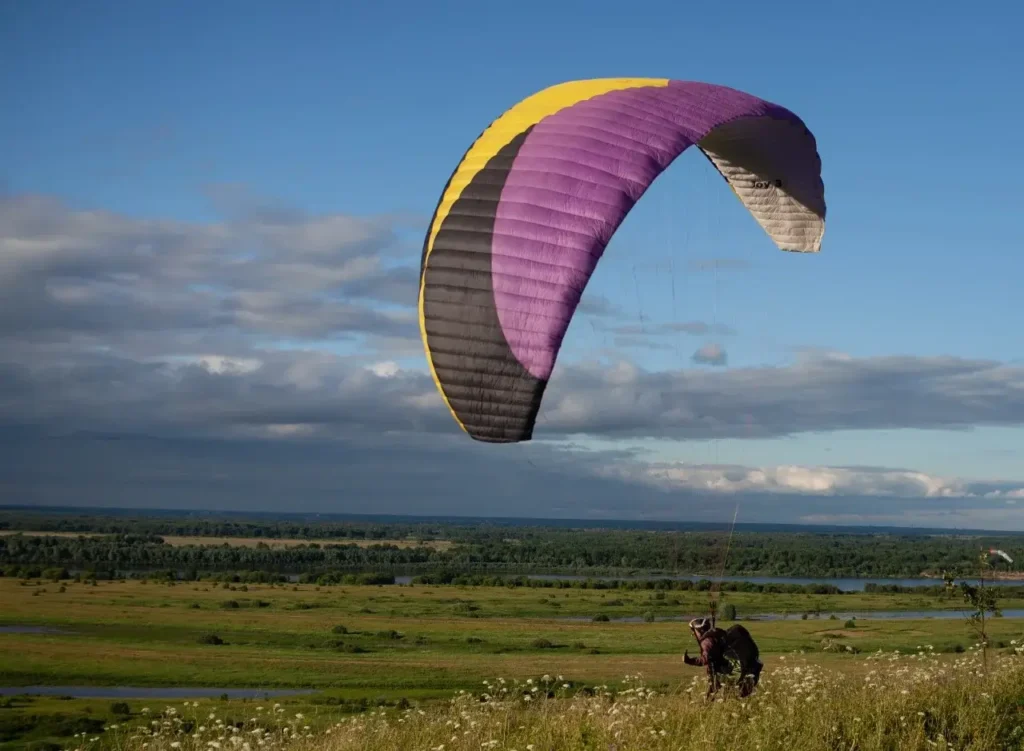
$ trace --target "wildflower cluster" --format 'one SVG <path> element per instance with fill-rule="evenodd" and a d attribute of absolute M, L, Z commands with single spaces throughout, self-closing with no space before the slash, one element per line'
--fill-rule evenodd
<path fill-rule="evenodd" d="M 1024 645 L 985 659 L 978 648 L 950 659 L 924 644 L 912 653 L 879 652 L 831 671 L 796 654 L 770 661 L 755 694 L 744 699 L 728 688 L 709 701 L 704 698 L 703 675 L 671 690 L 655 690 L 640 676 L 627 676 L 615 685 L 584 686 L 557 674 L 522 680 L 501 678 L 483 681 L 480 692 L 460 691 L 448 701 L 424 707 L 382 708 L 344 718 L 307 718 L 278 704 L 266 709 L 259 707 L 248 717 L 233 719 L 186 702 L 184 710 L 170 706 L 139 725 L 108 729 L 119 736 L 113 744 L 125 751 L 336 751 L 407 749 L 414 751 L 563 751 L 579 749 L 780 749 L 856 748 L 861 749 L 999 749 L 1021 747 L 1024 731 L 1017 704 L 1024 691 Z M 95 747 L 96 737 L 82 739 L 77 751 Z"/>
<path fill-rule="evenodd" d="M 316 736 L 302 713 L 287 714 L 287 710 L 279 702 L 269 708 L 257 706 L 249 718 L 222 718 L 215 712 L 201 710 L 199 701 L 186 701 L 181 708 L 170 705 L 155 714 L 148 706 L 141 709 L 142 720 L 133 724 L 110 724 L 103 730 L 107 740 L 121 748 L 134 749 L 182 749 L 212 751 L 255 751 L 262 748 L 271 749 L 292 748 L 299 740 L 313 740 Z M 87 738 L 83 735 L 78 745 L 70 751 L 85 751 L 102 739 L 98 737 Z"/>

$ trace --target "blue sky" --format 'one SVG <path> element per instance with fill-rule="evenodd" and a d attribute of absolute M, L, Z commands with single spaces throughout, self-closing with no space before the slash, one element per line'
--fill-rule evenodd
<path fill-rule="evenodd" d="M 9 197 L 33 194 L 54 197 L 70 210 L 108 211 L 127 222 L 166 221 L 210 228 L 257 201 L 307 216 L 399 217 L 398 244 L 382 264 L 415 263 L 425 223 L 449 174 L 468 144 L 499 113 L 540 88 L 569 79 L 629 75 L 705 80 L 737 87 L 787 106 L 803 118 L 819 139 L 829 212 L 822 254 L 803 258 L 779 253 L 698 152 L 687 153 L 657 181 L 616 234 L 588 289 L 619 311 L 613 323 L 579 315 L 570 330 L 560 363 L 582 365 L 592 357 L 623 358 L 648 371 L 691 369 L 692 352 L 713 340 L 728 352 L 728 368 L 791 367 L 805 350 L 830 350 L 854 357 L 946 357 L 1024 365 L 1023 234 L 1019 217 L 1024 200 L 1024 144 L 1012 134 L 1022 112 L 1017 30 L 1024 21 L 1019 3 L 983 3 L 967 12 L 945 3 L 733 3 L 697 8 L 674 1 L 494 4 L 442 2 L 321 3 L 219 2 L 67 4 L 49 0 L 0 7 L 0 87 L 8 114 L 0 122 L 0 186 Z M 722 461 L 746 465 L 871 465 L 982 480 L 1024 482 L 1024 428 L 1011 424 L 952 430 L 906 429 L 805 432 L 786 438 L 689 442 L 592 434 L 578 438 L 590 450 L 638 447 L 650 461 Z M 736 330 L 727 337 L 672 336 L 659 340 L 670 348 L 626 347 L 606 327 L 674 322 L 715 320 Z M 724 257 L 748 262 L 744 270 L 695 274 L 688 262 Z M 405 369 L 424 369 L 422 354 L 408 349 L 389 357 Z M 353 344 L 322 341 L 321 351 L 350 354 Z M 278 336 L 276 347 L 297 346 L 288 336 Z"/>

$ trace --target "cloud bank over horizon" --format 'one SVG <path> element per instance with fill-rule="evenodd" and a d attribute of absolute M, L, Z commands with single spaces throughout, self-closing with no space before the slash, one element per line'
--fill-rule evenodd
<path fill-rule="evenodd" d="M 1023 524 L 1014 505 L 1024 499 L 1024 475 L 1014 478 L 939 477 L 905 467 L 719 465 L 648 459 L 630 441 L 766 440 L 836 431 L 951 430 L 1024 425 L 1024 366 L 972 358 L 899 356 L 858 357 L 809 347 L 784 366 L 729 367 L 725 346 L 695 339 L 734 336 L 732 327 L 700 321 L 638 326 L 625 323 L 614 300 L 587 293 L 576 316 L 620 339 L 617 350 L 560 357 L 538 420 L 537 442 L 509 448 L 476 444 L 458 431 L 426 371 L 415 311 L 420 217 L 311 215 L 221 192 L 215 196 L 224 218 L 209 222 L 140 219 L 101 211 L 77 211 L 47 196 L 0 195 L 0 437 L 8 450 L 0 474 L 5 497 L 41 503 L 108 502 L 115 497 L 139 506 L 158 498 L 268 508 L 283 502 L 339 511 L 362 507 L 368 498 L 395 513 L 442 513 L 441 508 L 476 509 L 472 515 L 588 515 L 598 517 L 694 518 L 724 513 L 713 499 L 740 497 L 767 520 L 919 518 L 962 526 L 966 517 Z M 667 335 L 695 337 L 691 368 L 646 369 L 629 356 L 633 347 L 656 347 Z M 857 498 L 857 510 L 837 505 L 842 498 Z M 593 442 L 622 444 L 618 449 L 594 449 Z M 493 499 L 485 507 L 477 487 Z"/>

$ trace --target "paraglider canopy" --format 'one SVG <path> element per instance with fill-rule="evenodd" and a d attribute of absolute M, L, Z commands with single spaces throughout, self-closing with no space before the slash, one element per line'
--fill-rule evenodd
<path fill-rule="evenodd" d="M 577 80 L 548 88 L 522 100 L 492 123 L 468 149 L 442 192 L 424 242 L 420 273 L 419 313 L 421 333 L 432 376 L 457 424 L 474 439 L 490 442 L 524 442 L 532 437 L 535 420 L 564 336 L 587 283 L 613 234 L 656 177 L 689 147 L 695 144 L 716 168 L 779 249 L 803 253 L 819 252 L 826 213 L 820 160 L 814 138 L 801 119 L 783 107 L 728 87 L 699 82 L 641 78 Z"/>
<path fill-rule="evenodd" d="M 995 549 L 989 549 L 989 556 L 997 556 L 1005 559 L 1008 563 L 1012 564 L 1013 560 L 1007 553 L 1001 550 Z"/>

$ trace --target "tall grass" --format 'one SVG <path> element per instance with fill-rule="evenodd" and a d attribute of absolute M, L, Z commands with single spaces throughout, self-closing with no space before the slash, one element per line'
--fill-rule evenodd
<path fill-rule="evenodd" d="M 639 676 L 628 677 L 620 686 L 581 691 L 553 675 L 522 683 L 502 680 L 486 681 L 478 694 L 461 692 L 448 703 L 432 707 L 378 710 L 321 725 L 315 718 L 289 714 L 282 706 L 261 707 L 237 723 L 195 705 L 187 705 L 185 712 L 172 708 L 139 728 L 107 731 L 120 734 L 113 744 L 127 751 L 287 749 L 297 751 L 478 751 L 487 749 L 525 751 L 697 749 L 846 749 L 858 751 L 928 749 L 998 750 L 1024 748 L 1024 657 L 1017 651 L 989 657 L 986 666 L 976 649 L 954 659 L 941 657 L 925 646 L 913 654 L 877 653 L 870 656 L 860 679 L 814 666 L 791 655 L 765 674 L 756 695 L 744 700 L 729 692 L 710 702 L 704 700 L 703 676 L 695 676 L 692 683 L 668 694 L 651 691 Z"/>

